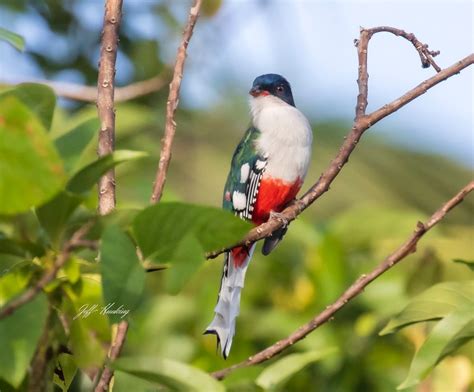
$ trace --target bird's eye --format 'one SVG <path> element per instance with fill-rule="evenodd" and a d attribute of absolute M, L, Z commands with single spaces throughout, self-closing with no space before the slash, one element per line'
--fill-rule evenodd
<path fill-rule="evenodd" d="M 284 91 L 284 87 L 282 85 L 278 85 L 280 86 L 276 86 L 278 87 L 276 88 L 278 92 L 283 92 Z"/>

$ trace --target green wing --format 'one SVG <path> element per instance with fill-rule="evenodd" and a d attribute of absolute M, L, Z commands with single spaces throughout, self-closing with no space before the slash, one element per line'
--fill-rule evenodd
<path fill-rule="evenodd" d="M 223 208 L 232 211 L 237 215 L 245 219 L 251 219 L 254 205 L 257 197 L 261 177 L 265 169 L 267 158 L 258 153 L 255 146 L 255 142 L 260 135 L 260 131 L 254 127 L 250 127 L 246 132 L 244 136 L 234 152 L 231 164 L 231 169 L 228 176 L 224 190 L 223 201 Z"/>

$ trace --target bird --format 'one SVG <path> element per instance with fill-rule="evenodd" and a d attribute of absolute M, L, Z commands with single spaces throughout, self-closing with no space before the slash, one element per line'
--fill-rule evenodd
<path fill-rule="evenodd" d="M 251 123 L 237 147 L 232 157 L 231 166 L 224 189 L 223 200 L 223 208 L 232 212 L 242 219 L 250 221 L 255 225 L 260 225 L 274 216 L 283 220 L 284 226 L 265 239 L 262 249 L 263 255 L 268 255 L 278 244 L 286 232 L 288 223 L 280 213 L 286 206 L 294 200 L 302 185 L 307 172 L 311 157 L 313 133 L 309 122 L 302 112 L 296 108 L 290 84 L 282 75 L 269 73 L 259 76 L 255 79 L 249 92 L 249 100 Z M 240 299 L 246 272 L 255 249 L 256 243 L 246 246 L 239 246 L 225 253 L 223 270 L 220 289 L 214 317 L 204 333 L 216 335 L 218 347 L 225 360 L 229 355 L 235 333 L 236 319 L 240 311 Z"/>

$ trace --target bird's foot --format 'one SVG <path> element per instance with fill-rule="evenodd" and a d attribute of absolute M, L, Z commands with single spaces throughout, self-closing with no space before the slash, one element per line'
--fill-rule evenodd
<path fill-rule="evenodd" d="M 270 214 L 270 219 L 276 219 L 282 222 L 284 228 L 288 226 L 289 222 L 287 218 L 283 214 L 279 212 L 271 211 Z"/>

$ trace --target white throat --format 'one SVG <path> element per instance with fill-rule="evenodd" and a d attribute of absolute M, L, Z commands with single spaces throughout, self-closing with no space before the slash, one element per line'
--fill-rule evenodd
<path fill-rule="evenodd" d="M 261 154 L 268 156 L 268 162 L 264 176 L 276 178 L 291 183 L 298 179 L 303 180 L 306 174 L 311 156 L 312 130 L 306 117 L 296 108 L 274 96 L 268 95 L 249 99 L 253 126 L 261 132 L 261 136 L 257 141 L 257 148 Z"/>

